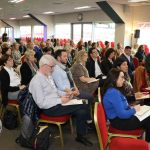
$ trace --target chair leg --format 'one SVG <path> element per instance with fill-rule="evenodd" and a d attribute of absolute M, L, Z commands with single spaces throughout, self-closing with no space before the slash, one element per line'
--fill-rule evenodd
<path fill-rule="evenodd" d="M 21 125 L 22 120 L 21 122 L 21 117 L 19 107 L 20 106 L 16 106 L 17 114 L 18 112 L 18 118 Z"/>
<path fill-rule="evenodd" d="M 61 125 L 59 124 L 57 124 L 57 125 L 59 129 L 60 135 L 61 145 L 63 149 L 64 146 L 63 137 Z"/>
<path fill-rule="evenodd" d="M 1 119 L 3 109 L 3 105 L 1 103 L 0 110 L 0 117 Z"/>
<path fill-rule="evenodd" d="M 3 119 L 4 113 L 6 109 L 3 105 L 1 107 L 0 118 Z"/>
<path fill-rule="evenodd" d="M 72 118 L 70 118 L 70 123 L 71 133 L 73 136 L 73 127 Z"/>

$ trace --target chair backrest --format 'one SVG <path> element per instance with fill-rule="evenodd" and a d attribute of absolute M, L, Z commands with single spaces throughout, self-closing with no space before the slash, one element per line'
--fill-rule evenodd
<path fill-rule="evenodd" d="M 97 133 L 100 146 L 100 150 L 104 150 L 105 146 L 106 147 L 108 139 L 108 132 L 106 124 L 106 120 L 105 113 L 103 108 L 102 103 L 95 102 L 97 103 L 95 103 L 94 114 L 94 120 L 96 128 Z"/>
<path fill-rule="evenodd" d="M 98 101 L 101 102 L 102 102 L 102 98 L 101 94 L 100 87 L 98 87 Z"/>

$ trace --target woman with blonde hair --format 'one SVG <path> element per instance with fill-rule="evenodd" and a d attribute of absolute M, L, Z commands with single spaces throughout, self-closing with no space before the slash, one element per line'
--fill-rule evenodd
<path fill-rule="evenodd" d="M 79 91 L 83 91 L 93 94 L 98 87 L 99 83 L 99 81 L 98 81 L 94 78 L 90 78 L 89 75 L 88 71 L 85 66 L 86 64 L 86 63 L 88 56 L 87 52 L 84 50 L 82 50 L 78 52 L 75 63 L 73 65 L 71 68 L 71 73 L 72 71 L 73 78 L 77 87 L 78 87 Z"/>
<path fill-rule="evenodd" d="M 21 83 L 25 85 L 28 85 L 33 76 L 37 73 L 36 72 L 38 69 L 37 65 L 35 63 L 35 52 L 32 50 L 27 50 L 25 53 L 25 58 L 26 58 L 25 62 L 21 65 L 20 71 L 21 75 Z"/>

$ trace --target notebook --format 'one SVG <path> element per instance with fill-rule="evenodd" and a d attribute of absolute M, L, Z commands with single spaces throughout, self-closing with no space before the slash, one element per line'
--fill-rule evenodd
<path fill-rule="evenodd" d="M 86 83 L 90 83 L 94 82 L 99 81 L 99 79 L 94 79 L 89 81 Z"/>
<path fill-rule="evenodd" d="M 62 106 L 72 105 L 76 105 L 83 104 L 83 100 L 81 99 L 72 99 L 66 103 L 63 103 Z"/>
<path fill-rule="evenodd" d="M 135 116 L 141 121 L 150 116 L 150 106 L 144 105 L 140 107 L 140 111 L 136 112 Z"/>

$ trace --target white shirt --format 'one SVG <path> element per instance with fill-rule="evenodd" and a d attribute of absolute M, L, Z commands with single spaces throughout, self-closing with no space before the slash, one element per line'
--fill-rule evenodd
<path fill-rule="evenodd" d="M 4 69 L 8 72 L 10 79 L 10 86 L 14 87 L 15 86 L 19 86 L 21 84 L 20 81 L 19 75 L 15 72 L 13 68 L 10 68 L 10 69 L 5 66 L 4 65 Z"/>
<path fill-rule="evenodd" d="M 96 59 L 95 64 L 95 77 L 96 77 L 102 74 L 102 72 L 98 64 L 98 61 Z"/>
<path fill-rule="evenodd" d="M 130 56 L 129 56 L 124 53 L 124 54 L 127 58 L 130 63 Z"/>

